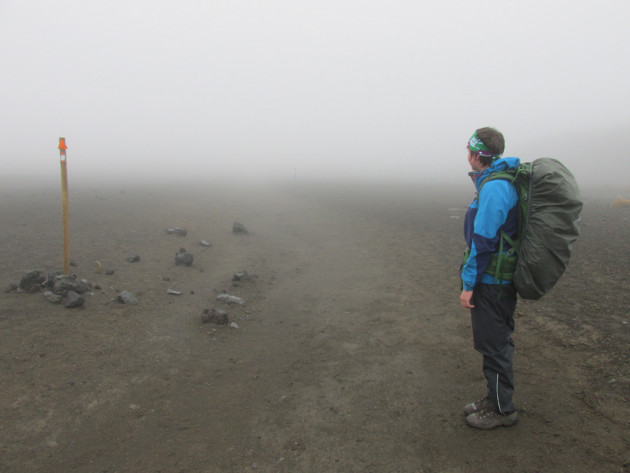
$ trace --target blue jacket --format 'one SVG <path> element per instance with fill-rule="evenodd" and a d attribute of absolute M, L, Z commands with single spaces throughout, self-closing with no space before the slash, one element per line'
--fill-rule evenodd
<path fill-rule="evenodd" d="M 512 157 L 498 159 L 485 171 L 470 173 L 478 193 L 470 205 L 466 214 L 464 224 L 464 237 L 470 251 L 469 259 L 461 266 L 460 273 L 464 290 L 472 290 L 477 284 L 495 284 L 494 276 L 485 273 L 493 255 L 498 253 L 502 230 L 511 238 L 516 238 L 518 229 L 517 198 L 516 188 L 508 181 L 503 179 L 498 179 L 490 181 L 479 191 L 483 182 L 487 176 L 493 172 L 518 167 L 521 159 Z M 504 252 L 510 247 L 504 243 Z M 503 280 L 499 282 L 508 283 L 512 282 Z"/>

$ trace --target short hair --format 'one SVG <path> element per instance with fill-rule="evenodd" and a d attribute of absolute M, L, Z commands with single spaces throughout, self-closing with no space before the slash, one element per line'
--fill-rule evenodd
<path fill-rule="evenodd" d="M 494 156 L 500 156 L 503 154 L 505 147 L 505 142 L 503 134 L 494 128 L 490 127 L 484 127 L 476 130 L 477 137 L 481 140 L 486 147 L 492 152 Z M 484 165 L 489 165 L 493 162 L 493 158 L 479 155 L 481 163 Z"/>

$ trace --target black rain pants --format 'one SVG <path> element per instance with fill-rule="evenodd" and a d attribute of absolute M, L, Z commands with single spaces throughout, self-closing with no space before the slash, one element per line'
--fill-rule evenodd
<path fill-rule="evenodd" d="M 517 300 L 516 291 L 512 284 L 480 284 L 474 288 L 472 303 L 475 307 L 471 311 L 474 348 L 483 355 L 483 372 L 487 382 L 488 396 L 497 411 L 502 414 L 508 414 L 516 410 L 512 401 L 514 389 L 513 360 L 514 344 L 512 338 L 512 334 L 514 330 L 514 314 Z"/>

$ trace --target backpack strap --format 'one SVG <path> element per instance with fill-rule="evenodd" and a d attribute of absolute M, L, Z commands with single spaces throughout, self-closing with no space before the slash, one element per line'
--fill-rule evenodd
<path fill-rule="evenodd" d="M 520 248 L 520 234 L 518 239 L 514 240 L 507 235 L 503 230 L 500 235 L 498 254 L 494 254 L 485 272 L 487 274 L 494 275 L 494 284 L 508 280 L 512 280 L 516 267 L 517 258 Z M 479 189 L 478 198 L 484 185 L 488 182 L 499 179 L 507 180 L 514 185 L 519 173 L 521 169 L 514 171 L 497 171 L 492 173 L 484 179 Z M 506 252 L 504 250 L 504 241 L 512 248 Z"/>

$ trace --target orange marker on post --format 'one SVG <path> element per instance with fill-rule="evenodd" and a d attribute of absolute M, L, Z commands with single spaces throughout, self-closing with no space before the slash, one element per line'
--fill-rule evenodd
<path fill-rule="evenodd" d="M 63 270 L 65 275 L 69 275 L 69 233 L 68 202 L 68 184 L 67 175 L 66 152 L 67 146 L 65 142 L 65 138 L 61 137 L 59 139 L 59 144 L 58 148 L 60 152 L 61 177 L 62 181 L 62 207 L 63 211 L 64 251 L 64 268 Z"/>

